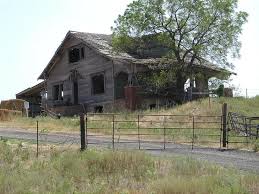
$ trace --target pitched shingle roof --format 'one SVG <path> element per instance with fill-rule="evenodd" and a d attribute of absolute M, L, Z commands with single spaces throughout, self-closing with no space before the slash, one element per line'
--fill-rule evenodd
<path fill-rule="evenodd" d="M 71 37 L 71 36 L 81 40 L 82 42 L 103 56 L 113 60 L 116 60 L 123 61 L 135 64 L 152 65 L 164 63 L 166 61 L 162 58 L 141 58 L 131 54 L 124 52 L 117 52 L 113 50 L 111 40 L 112 40 L 112 36 L 111 35 L 101 34 L 89 33 L 83 32 L 69 31 L 64 39 L 61 44 L 56 51 L 54 55 L 46 67 L 41 74 L 38 79 L 44 79 L 44 74 L 49 72 L 55 64 L 57 55 L 59 54 L 62 49 L 63 45 L 67 38 Z M 202 63 L 197 64 L 197 67 L 203 68 L 215 71 L 223 72 L 231 74 L 232 73 L 228 71 L 204 60 L 204 62 Z M 168 62 L 172 62 L 172 60 L 168 60 Z"/>

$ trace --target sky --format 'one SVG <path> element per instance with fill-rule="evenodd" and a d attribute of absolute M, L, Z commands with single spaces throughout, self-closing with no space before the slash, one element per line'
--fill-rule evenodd
<path fill-rule="evenodd" d="M 38 83 L 37 78 L 46 66 L 68 31 L 70 30 L 97 33 L 111 34 L 110 28 L 119 14 L 123 14 L 126 7 L 133 0 L 22 0 L 0 0 L 0 22 L 1 26 L 0 37 L 1 46 L 0 47 L 0 100 L 12 99 L 15 98 L 15 94 Z M 241 54 L 241 58 L 233 61 L 237 75 L 233 77 L 233 84 L 239 88 L 242 93 L 248 88 L 248 94 L 251 95 L 259 94 L 259 60 L 256 58 L 259 53 L 259 40 L 257 36 L 259 33 L 259 0 L 239 0 L 239 9 L 249 13 L 248 23 L 244 25 L 242 36 L 240 38 L 242 42 Z"/>

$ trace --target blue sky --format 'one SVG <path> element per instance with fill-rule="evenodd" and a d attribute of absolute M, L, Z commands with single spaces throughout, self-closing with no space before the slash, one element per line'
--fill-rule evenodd
<path fill-rule="evenodd" d="M 47 64 L 67 32 L 69 30 L 100 33 L 111 33 L 110 28 L 118 15 L 123 13 L 128 3 L 132 2 L 132 0 L 53 0 L 0 0 L 0 16 L 1 32 L 0 40 L 1 44 L 0 49 L 1 64 L 0 81 L 0 100 L 15 98 L 15 94 L 37 83 L 37 78 Z M 257 57 L 259 49 L 259 40 L 257 37 L 259 33 L 259 27 L 258 23 L 259 19 L 259 0 L 240 0 L 240 9 L 249 12 L 249 21 L 244 27 L 243 34 L 241 38 L 243 46 L 241 50 L 241 58 L 235 61 L 237 76 L 234 77 L 233 83 L 241 88 L 258 89 L 250 92 L 259 93 L 259 66 Z"/>

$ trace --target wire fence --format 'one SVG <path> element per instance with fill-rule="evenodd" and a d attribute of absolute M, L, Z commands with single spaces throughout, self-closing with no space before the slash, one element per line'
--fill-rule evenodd
<path fill-rule="evenodd" d="M 234 147 L 231 145 L 240 144 L 247 144 L 247 146 L 250 144 L 255 142 L 259 137 L 259 117 L 250 117 L 236 113 L 230 112 L 228 114 L 228 136 L 227 134 L 228 139 L 227 140 L 229 147 Z"/>
<path fill-rule="evenodd" d="M 58 148 L 58 150 L 63 152 L 73 149 L 79 149 L 81 144 L 81 151 L 89 147 L 115 149 L 127 149 L 150 150 L 187 149 L 214 148 L 220 149 L 222 145 L 222 116 L 211 116 L 173 115 L 127 114 L 123 114 L 88 113 L 76 118 L 76 119 L 80 120 L 80 128 L 82 129 L 75 132 L 57 133 L 51 132 L 41 127 L 41 123 L 36 120 L 36 133 L 27 134 L 27 138 L 36 141 L 36 150 L 37 157 L 47 155 L 54 148 Z M 62 120 L 60 120 L 60 125 L 63 125 Z"/>
<path fill-rule="evenodd" d="M 31 135 L 35 136 L 31 139 L 36 139 L 36 156 L 43 155 L 47 155 L 50 153 L 50 149 L 52 151 L 56 151 L 63 152 L 68 151 L 72 149 L 78 149 L 80 144 L 80 131 L 74 132 L 51 132 L 41 127 L 41 123 L 38 121 L 36 121 L 36 133 Z M 64 122 L 63 124 L 61 119 L 60 121 L 60 125 L 64 125 Z M 79 116 L 77 119 L 79 120 Z"/>
<path fill-rule="evenodd" d="M 78 126 L 78 131 L 58 132 L 60 133 L 51 132 L 41 126 L 39 121 L 35 122 L 36 132 L 26 132 L 12 135 L 14 138 L 18 137 L 25 140 L 36 142 L 37 156 L 46 154 L 54 147 L 59 147 L 61 151 L 66 151 L 72 149 L 79 149 L 83 150 L 89 147 L 101 148 L 118 149 L 158 150 L 179 149 L 196 149 L 211 148 L 215 149 L 228 148 L 236 148 L 240 145 L 242 147 L 256 141 L 259 137 L 259 117 L 249 117 L 235 113 L 229 112 L 227 115 L 227 103 L 222 106 L 222 115 L 207 116 L 199 115 L 171 115 L 141 114 L 136 114 L 92 113 L 88 113 L 74 118 L 76 126 Z M 63 120 L 61 118 L 56 125 L 64 125 Z"/>
<path fill-rule="evenodd" d="M 222 116 L 202 116 L 180 115 L 151 115 L 143 114 L 131 115 L 111 114 L 89 113 L 86 116 L 86 135 L 87 139 L 86 141 L 87 145 L 97 145 L 114 149 L 119 148 L 140 149 L 158 149 L 181 148 L 188 148 L 193 149 L 198 146 L 221 148 L 222 122 Z"/>

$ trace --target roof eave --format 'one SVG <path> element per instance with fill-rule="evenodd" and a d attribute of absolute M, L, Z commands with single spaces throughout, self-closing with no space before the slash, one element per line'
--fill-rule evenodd
<path fill-rule="evenodd" d="M 37 84 L 22 91 L 16 94 L 16 97 L 24 95 L 26 95 L 26 94 L 31 92 L 32 94 L 34 89 L 34 92 L 36 90 L 40 90 L 44 88 L 45 81 L 43 81 Z"/>
<path fill-rule="evenodd" d="M 58 54 L 58 53 L 61 49 L 65 41 L 65 40 L 72 34 L 70 33 L 74 31 L 68 31 L 65 37 L 59 46 L 56 50 L 54 54 L 48 64 L 44 69 L 43 71 L 38 78 L 38 80 L 41 79 L 45 79 L 45 75 L 46 71 L 48 74 L 49 69 L 53 68 L 51 67 L 56 63 L 53 63 L 54 60 Z"/>

